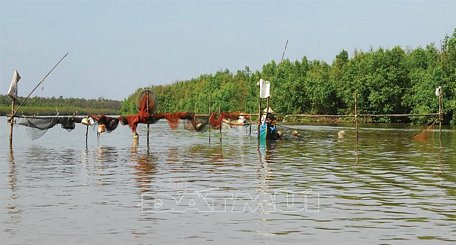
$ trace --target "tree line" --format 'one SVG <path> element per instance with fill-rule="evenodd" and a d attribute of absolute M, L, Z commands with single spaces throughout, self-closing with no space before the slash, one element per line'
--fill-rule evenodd
<path fill-rule="evenodd" d="M 438 98 L 434 95 L 436 87 L 443 86 L 445 123 L 456 124 L 456 28 L 452 35 L 443 38 L 440 48 L 431 43 L 425 47 L 403 49 L 399 46 L 389 49 L 380 48 L 376 50 L 363 51 L 357 50 L 350 57 L 347 51 L 343 50 L 337 55 L 331 64 L 318 60 L 310 60 L 305 57 L 296 61 L 285 60 L 279 64 L 274 61 L 264 65 L 261 70 L 252 71 L 247 67 L 234 73 L 227 70 L 219 71 L 214 74 L 205 74 L 189 80 L 176 82 L 172 84 L 152 86 L 147 89 L 153 89 L 158 101 L 158 111 L 163 112 L 188 111 L 207 114 L 210 103 L 212 110 L 256 112 L 258 108 L 259 89 L 257 84 L 260 78 L 271 81 L 271 105 L 274 111 L 286 114 L 306 113 L 311 114 L 353 114 L 356 95 L 359 113 L 368 114 L 396 114 L 411 113 L 415 114 L 436 113 L 438 109 Z M 121 114 L 137 113 L 136 101 L 141 88 L 121 102 Z M 387 122 L 394 122 L 405 119 L 381 118 L 377 120 Z M 427 123 L 425 118 L 414 118 L 415 123 Z"/>
<path fill-rule="evenodd" d="M 58 113 L 61 115 L 71 115 L 75 114 L 79 115 L 100 114 L 119 114 L 121 103 L 120 101 L 106 99 L 104 98 L 93 99 L 73 98 L 64 98 L 61 96 L 57 98 L 55 97 L 48 98 L 40 97 L 30 97 L 18 111 L 18 115 L 55 115 Z M 0 95 L 0 115 L 11 114 L 11 99 L 6 95 Z M 20 104 L 26 98 L 22 97 L 18 97 L 18 103 Z"/>

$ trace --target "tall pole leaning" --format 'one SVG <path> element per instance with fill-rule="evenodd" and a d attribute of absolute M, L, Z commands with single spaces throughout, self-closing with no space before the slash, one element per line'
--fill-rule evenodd
<path fill-rule="evenodd" d="M 33 93 L 45 80 L 53 71 L 63 60 L 68 54 L 67 52 L 54 66 L 35 87 L 28 95 L 19 105 L 15 110 L 13 115 L 16 114 L 17 110 L 28 100 Z"/>
<path fill-rule="evenodd" d="M 10 121 L 10 146 L 12 146 L 13 139 L 13 135 L 14 117 L 18 110 L 30 97 L 33 93 L 45 80 L 52 72 L 62 61 L 68 54 L 67 52 L 42 79 L 28 95 L 16 108 L 17 90 L 17 84 L 21 78 L 17 71 L 17 69 L 15 72 L 13 76 L 13 80 L 9 89 L 8 94 L 12 99 L 12 107 Z"/>

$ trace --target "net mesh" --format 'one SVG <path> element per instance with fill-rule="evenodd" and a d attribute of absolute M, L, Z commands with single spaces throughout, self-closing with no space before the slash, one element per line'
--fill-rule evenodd
<path fill-rule="evenodd" d="M 221 126 L 224 120 L 224 119 L 228 119 L 228 121 L 234 120 L 238 120 L 241 115 L 241 113 L 239 112 L 235 112 L 227 113 L 223 112 L 219 114 L 215 113 L 211 113 L 209 117 L 209 123 L 213 129 L 220 129 Z"/>
<path fill-rule="evenodd" d="M 110 116 L 102 115 L 93 115 L 89 116 L 92 117 L 98 124 L 99 125 L 104 125 L 103 127 L 105 128 L 108 133 L 109 133 L 115 130 L 118 126 L 120 119 L 121 118 L 108 117 Z"/>
<path fill-rule="evenodd" d="M 120 122 L 124 125 L 128 124 L 134 134 L 137 134 L 136 130 L 139 123 L 146 124 L 151 124 L 155 123 L 158 119 L 151 117 L 151 114 L 155 112 L 157 107 L 156 98 L 154 93 L 150 90 L 143 90 L 138 97 L 137 108 L 138 106 L 138 114 L 132 115 L 123 116 L 119 117 Z"/>
<path fill-rule="evenodd" d="M 91 115 L 87 117 L 30 117 L 24 118 L 19 124 L 27 127 L 27 133 L 32 140 L 40 138 L 51 128 L 58 124 L 63 128 L 70 131 L 74 129 L 76 123 L 81 123 L 85 125 L 92 125 L 94 120 L 98 126 L 99 133 L 107 132 L 111 132 L 118 127 L 119 122 L 123 125 L 128 125 L 136 136 L 136 132 L 138 124 L 153 124 L 161 119 L 166 119 L 171 129 L 177 129 L 181 120 L 185 120 L 184 128 L 190 130 L 194 130 L 198 132 L 204 131 L 208 125 L 215 129 L 219 129 L 224 121 L 231 125 L 244 125 L 250 117 L 239 112 L 225 113 L 212 113 L 209 115 L 197 115 L 191 112 L 156 113 L 157 105 L 157 101 L 154 93 L 150 90 L 144 90 L 139 94 L 137 106 L 139 110 L 137 114 L 117 117 L 112 117 L 104 115 Z"/>
<path fill-rule="evenodd" d="M 21 118 L 21 121 L 17 124 L 27 127 L 26 132 L 28 136 L 32 141 L 40 138 L 46 133 L 48 129 L 53 128 L 55 125 L 60 124 L 62 128 L 63 128 L 69 131 L 73 130 L 75 127 L 75 123 L 80 123 L 82 118 L 68 117 L 61 117 L 57 116 L 55 117 L 27 117 Z"/>
<path fill-rule="evenodd" d="M 157 108 L 157 104 L 156 97 L 152 90 L 143 90 L 139 95 L 137 101 L 137 108 L 139 112 L 147 112 L 150 114 L 155 113 Z"/>
<path fill-rule="evenodd" d="M 185 129 L 190 130 L 194 130 L 198 132 L 202 132 L 205 131 L 206 128 L 209 123 L 209 121 L 208 117 L 201 117 L 203 116 L 198 117 L 194 115 L 193 118 L 189 119 L 187 119 L 185 124 L 184 127 Z"/>
<path fill-rule="evenodd" d="M 432 123 L 432 124 L 428 126 L 419 133 L 413 136 L 413 140 L 418 141 L 426 141 L 429 137 L 431 135 L 432 131 L 434 128 L 435 122 Z"/>

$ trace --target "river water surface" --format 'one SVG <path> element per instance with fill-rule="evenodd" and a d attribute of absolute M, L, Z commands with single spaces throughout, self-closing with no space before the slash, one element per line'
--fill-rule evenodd
<path fill-rule="evenodd" d="M 440 136 L 436 131 L 423 141 L 415 141 L 411 139 L 421 128 L 365 125 L 360 129 L 358 144 L 353 126 L 306 125 L 288 126 L 299 131 L 301 137 L 258 146 L 256 137 L 248 135 L 244 128 L 223 129 L 222 145 L 219 132 L 211 131 L 211 144 L 207 133 L 190 132 L 183 129 L 171 130 L 164 121 L 151 126 L 151 140 L 148 148 L 144 137 L 146 126 L 140 126 L 139 131 L 142 136 L 138 145 L 133 145 L 129 127 L 121 127 L 109 134 L 104 134 L 97 140 L 96 133 L 90 128 L 88 147 L 85 143 L 85 127 L 77 125 L 75 130 L 69 132 L 57 126 L 35 141 L 30 140 L 24 127 L 15 125 L 13 146 L 9 147 L 9 129 L 6 118 L 2 116 L 0 123 L 0 244 L 198 244 L 208 242 L 220 244 L 274 244 L 278 243 L 309 244 L 435 244 L 456 242 L 456 130 L 445 128 Z M 346 131 L 345 137 L 340 139 L 336 133 L 341 130 Z"/>

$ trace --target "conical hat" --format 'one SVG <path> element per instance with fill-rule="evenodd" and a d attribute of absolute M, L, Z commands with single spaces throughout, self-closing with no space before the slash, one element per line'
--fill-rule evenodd
<path fill-rule="evenodd" d="M 262 111 L 270 113 L 274 113 L 274 112 L 270 106 L 267 110 L 266 108 Z"/>

